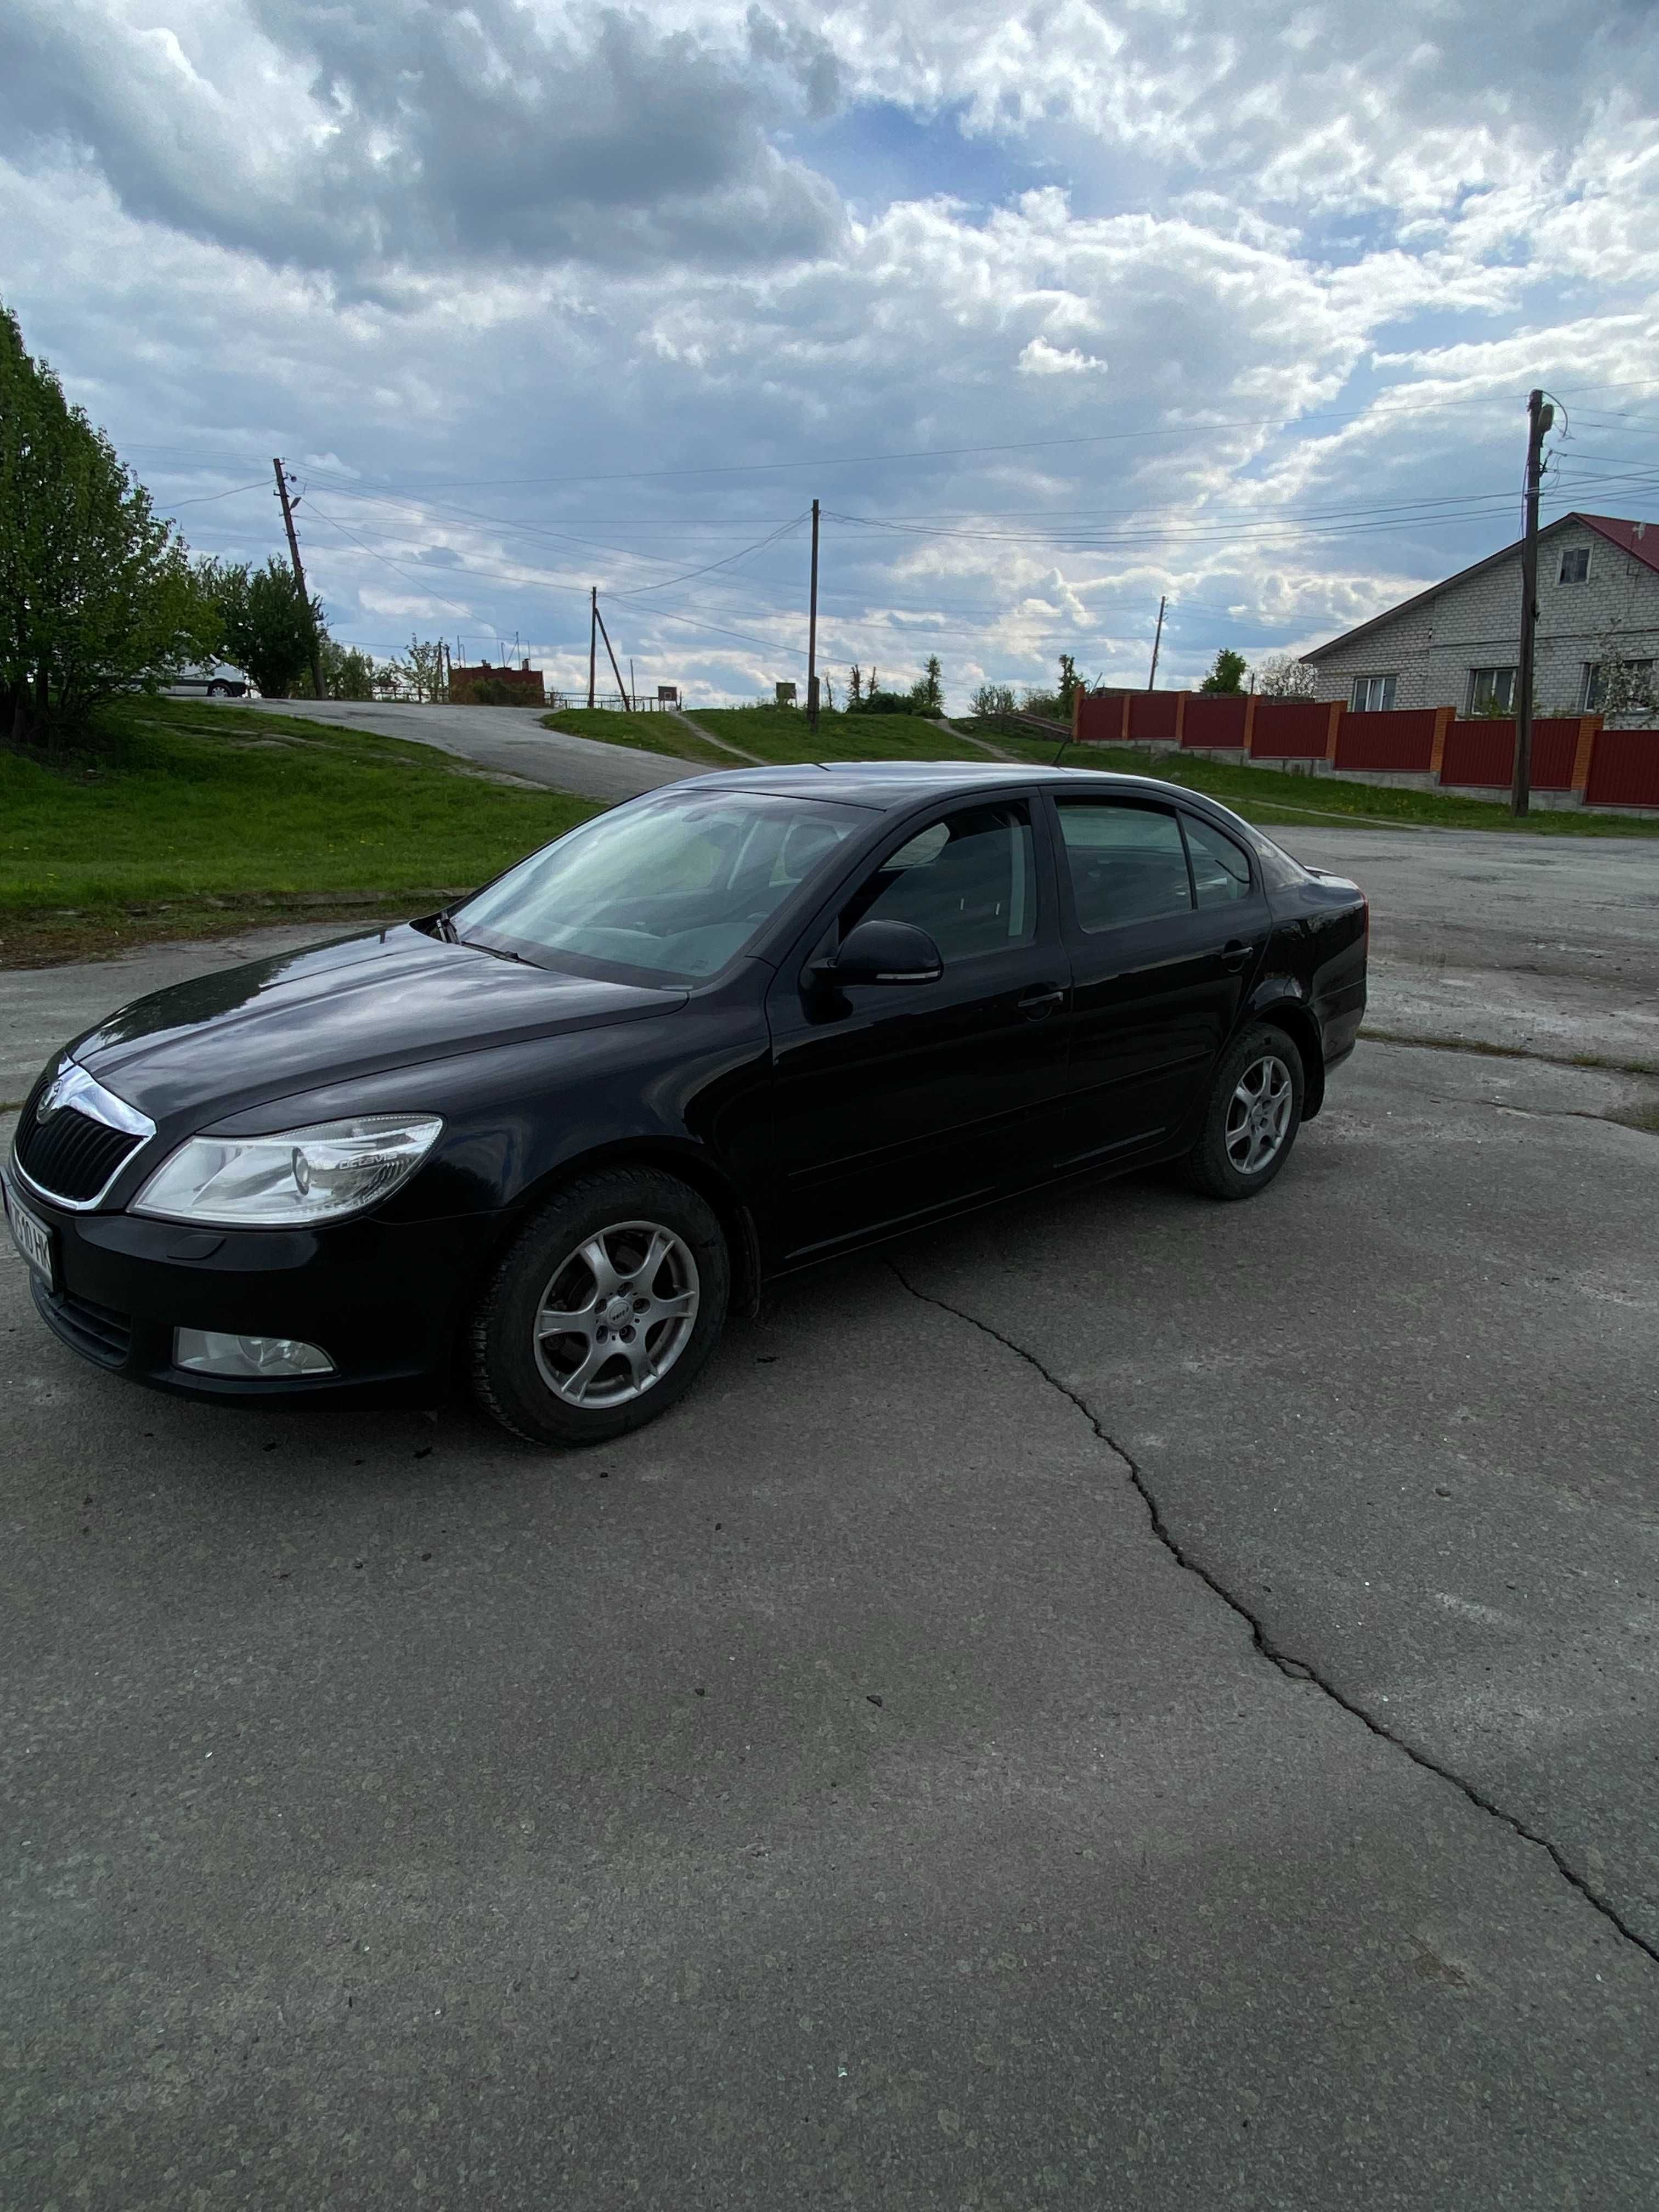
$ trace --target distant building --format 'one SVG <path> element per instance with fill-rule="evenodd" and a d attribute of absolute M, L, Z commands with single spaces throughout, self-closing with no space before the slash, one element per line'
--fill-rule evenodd
<path fill-rule="evenodd" d="M 1355 711 L 1450 706 L 1461 715 L 1514 711 L 1520 634 L 1521 547 L 1518 541 L 1302 657 L 1314 672 L 1317 699 L 1344 702 Z M 1659 526 L 1574 512 L 1540 531 L 1534 699 L 1540 712 L 1576 714 L 1600 708 L 1607 667 L 1616 662 L 1650 678 L 1659 657 Z"/>
<path fill-rule="evenodd" d="M 544 674 L 532 668 L 526 658 L 517 669 L 508 665 L 496 666 L 486 662 L 476 665 L 450 665 L 448 695 L 451 703 L 490 702 L 539 707 L 546 703 Z M 495 687 L 504 690 L 509 696 L 503 701 Z"/>

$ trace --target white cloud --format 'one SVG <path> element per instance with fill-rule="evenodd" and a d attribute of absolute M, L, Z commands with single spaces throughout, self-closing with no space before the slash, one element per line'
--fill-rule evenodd
<path fill-rule="evenodd" d="M 1058 349 L 1040 335 L 1029 341 L 1018 356 L 1017 367 L 1020 374 L 1042 375 L 1070 375 L 1105 373 L 1109 363 L 1097 356 L 1087 355 L 1076 347 Z"/>

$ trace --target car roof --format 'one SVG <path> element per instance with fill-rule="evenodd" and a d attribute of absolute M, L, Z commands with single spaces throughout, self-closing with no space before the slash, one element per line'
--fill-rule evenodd
<path fill-rule="evenodd" d="M 889 811 L 897 810 L 917 799 L 956 791 L 992 793 L 1008 787 L 1028 787 L 1033 784 L 1146 794 L 1177 795 L 1185 800 L 1200 796 L 1162 780 L 1091 769 L 999 762 L 886 761 L 790 764 L 772 768 L 714 771 L 703 776 L 676 781 L 667 790 L 728 790 L 803 796 Z"/>

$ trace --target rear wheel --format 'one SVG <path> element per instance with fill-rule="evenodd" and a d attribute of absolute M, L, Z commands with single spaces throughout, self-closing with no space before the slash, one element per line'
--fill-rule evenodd
<path fill-rule="evenodd" d="M 1273 1180 L 1290 1155 L 1300 1123 L 1305 1083 L 1302 1059 L 1295 1043 L 1280 1030 L 1259 1025 L 1243 1035 L 1224 1056 L 1215 1073 L 1200 1139 L 1187 1161 L 1188 1172 L 1195 1187 L 1217 1199 L 1237 1200 L 1255 1196 Z"/>
<path fill-rule="evenodd" d="M 537 1444 L 574 1446 L 603 1442 L 645 1424 L 677 1401 L 694 1382 L 718 1341 L 730 1297 L 730 1259 L 719 1221 L 702 1197 L 676 1178 L 656 1170 L 619 1169 L 580 1179 L 556 1194 L 529 1222 L 499 1264 L 473 1317 L 471 1340 L 473 1388 L 484 1408 L 513 1433 Z"/>

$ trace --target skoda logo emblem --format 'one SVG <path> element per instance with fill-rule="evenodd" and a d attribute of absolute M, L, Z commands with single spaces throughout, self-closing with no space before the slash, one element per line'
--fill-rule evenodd
<path fill-rule="evenodd" d="M 36 1107 L 36 1120 L 42 1124 L 58 1109 L 70 1082 L 72 1065 L 67 1064 L 59 1069 Z"/>

